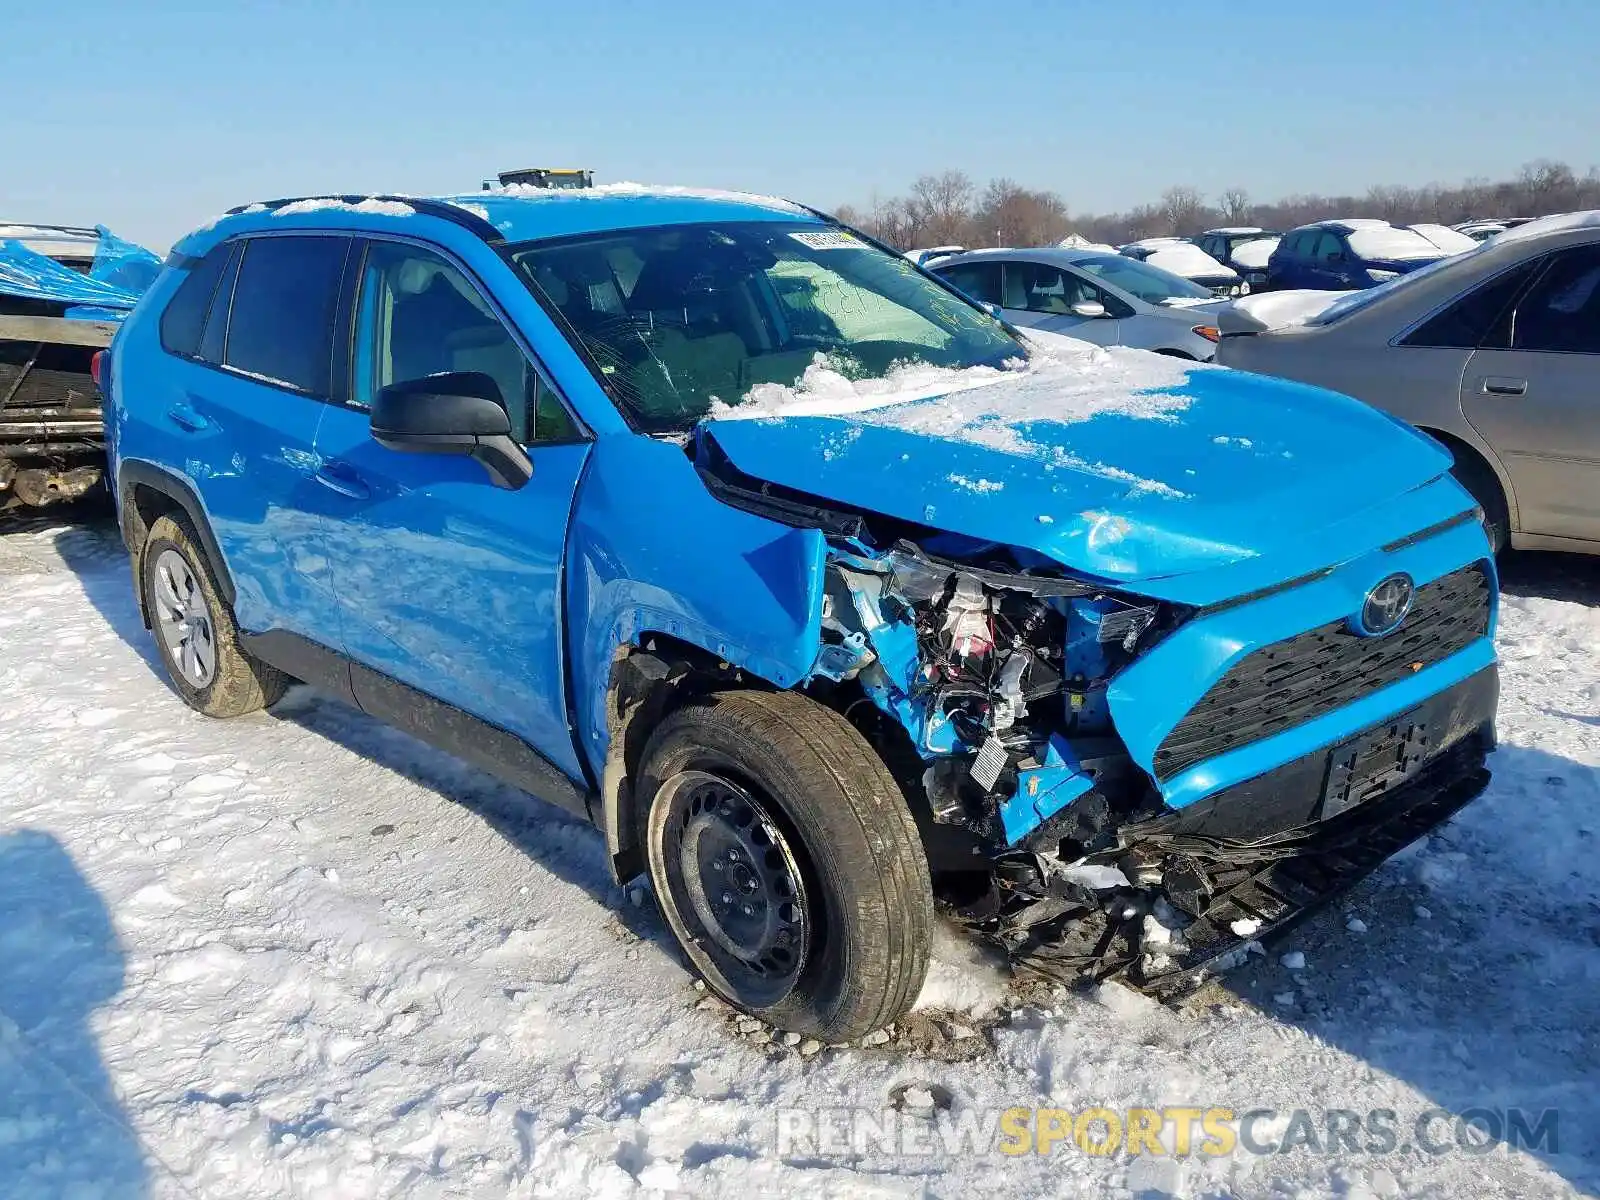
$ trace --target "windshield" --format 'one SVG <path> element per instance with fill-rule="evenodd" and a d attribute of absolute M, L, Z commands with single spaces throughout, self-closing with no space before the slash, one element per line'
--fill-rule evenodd
<path fill-rule="evenodd" d="M 1074 267 L 1097 277 L 1151 304 L 1161 304 L 1170 299 L 1213 299 L 1211 291 L 1175 274 L 1119 254 L 1100 254 L 1077 257 L 1072 260 Z"/>
<path fill-rule="evenodd" d="M 1382 227 L 1378 228 L 1364 227 L 1352 230 L 1348 235 L 1349 248 L 1359 258 L 1366 260 L 1388 260 L 1438 257 L 1441 249 L 1414 230 Z"/>
<path fill-rule="evenodd" d="M 900 256 L 883 252 L 846 231 L 814 223 L 744 222 L 659 227 L 524 244 L 509 254 L 546 307 L 559 313 L 570 326 L 603 386 L 623 406 L 635 427 L 646 432 L 686 431 L 708 413 L 714 401 L 737 406 L 759 384 L 795 386 L 820 353 L 831 368 L 854 380 L 882 377 L 901 364 L 961 369 L 1026 357 L 1027 352 L 996 319 L 945 289 Z"/>

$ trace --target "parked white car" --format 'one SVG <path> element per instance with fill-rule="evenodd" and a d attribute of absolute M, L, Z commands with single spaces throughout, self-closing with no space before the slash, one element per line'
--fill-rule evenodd
<path fill-rule="evenodd" d="M 929 269 L 980 303 L 988 304 L 1018 328 L 1064 335 L 1102 345 L 1122 345 L 1205 362 L 1213 357 L 1218 336 L 1214 314 L 1222 302 L 1194 282 L 1121 254 L 1054 248 L 981 250 L 937 261 Z"/>

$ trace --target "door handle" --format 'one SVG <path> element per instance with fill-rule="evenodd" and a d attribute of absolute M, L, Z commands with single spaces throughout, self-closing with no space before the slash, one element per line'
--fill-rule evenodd
<path fill-rule="evenodd" d="M 313 475 L 313 479 L 322 486 L 349 499 L 367 499 L 370 495 L 370 488 L 343 464 L 327 462 Z"/>
<path fill-rule="evenodd" d="M 200 432 L 210 427 L 210 421 L 192 408 L 187 402 L 179 402 L 170 407 L 167 413 L 168 418 L 176 425 L 189 432 Z"/>
<path fill-rule="evenodd" d="M 1525 379 L 1507 377 L 1487 376 L 1482 379 L 1482 391 L 1486 394 L 1509 395 L 1521 396 L 1526 393 L 1528 384 Z"/>

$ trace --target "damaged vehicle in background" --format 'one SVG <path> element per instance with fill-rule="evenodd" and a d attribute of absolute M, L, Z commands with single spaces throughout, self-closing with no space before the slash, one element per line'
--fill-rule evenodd
<path fill-rule="evenodd" d="M 160 260 L 151 252 L 119 238 L 104 228 L 0 224 L 0 508 L 39 507 L 81 497 L 100 483 L 104 473 L 104 440 L 100 396 L 93 374 L 95 356 L 109 344 L 123 318 L 160 269 Z"/>
<path fill-rule="evenodd" d="M 844 1041 L 893 1021 L 918 997 L 941 908 L 1030 970 L 1066 980 L 1118 978 L 1161 995 L 1184 989 L 1200 968 L 1323 902 L 1480 793 L 1493 740 L 1495 574 L 1480 522 L 1437 445 L 1353 400 L 1302 386 L 1064 338 L 1049 354 L 899 255 L 801 205 L 741 194 L 596 188 L 581 195 L 479 194 L 450 200 L 345 197 L 252 205 L 187 238 L 111 350 L 113 456 L 121 520 L 144 613 L 180 697 L 218 718 L 271 705 L 294 677 L 483 766 L 600 826 L 618 882 L 647 873 L 668 928 L 716 995 L 780 1028 Z"/>

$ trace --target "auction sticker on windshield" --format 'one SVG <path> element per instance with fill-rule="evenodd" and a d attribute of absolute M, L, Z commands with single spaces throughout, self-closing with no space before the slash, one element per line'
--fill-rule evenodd
<path fill-rule="evenodd" d="M 814 250 L 822 250 L 846 248 L 860 248 L 862 244 L 859 239 L 846 232 L 835 230 L 823 231 L 796 231 L 789 234 L 791 238 Z"/>

